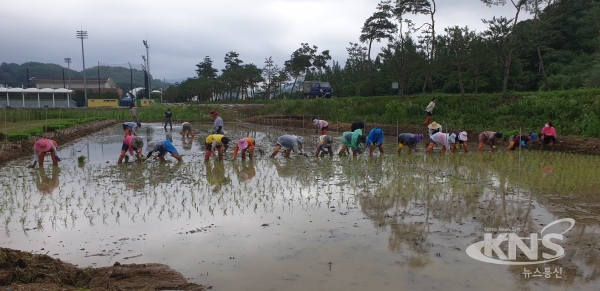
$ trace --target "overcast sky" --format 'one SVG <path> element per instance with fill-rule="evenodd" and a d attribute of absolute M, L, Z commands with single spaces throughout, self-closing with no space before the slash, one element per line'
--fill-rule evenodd
<path fill-rule="evenodd" d="M 76 30 L 88 31 L 88 39 L 84 40 L 86 67 L 94 67 L 98 62 L 116 65 L 129 63 L 141 69 L 142 57 L 147 52 L 141 40 L 147 39 L 149 45 L 150 71 L 155 79 L 182 79 L 195 76 L 195 65 L 202 61 L 205 56 L 210 56 L 216 69 L 224 68 L 223 60 L 226 52 L 235 51 L 244 63 L 253 63 L 262 68 L 267 57 L 271 56 L 280 67 L 303 42 L 319 46 L 319 51 L 328 49 L 333 59 L 343 64 L 347 57 L 346 47 L 352 42 L 358 42 L 362 25 L 367 18 L 372 15 L 379 1 L 371 0 L 197 0 L 193 1 L 179 0 L 164 1 L 146 0 L 83 0 L 2 0 L 0 24 L 4 31 L 0 48 L 0 62 L 21 64 L 28 61 L 59 64 L 65 66 L 64 57 L 72 58 L 71 69 L 82 71 L 81 41 L 76 38 Z M 480 20 L 500 16 L 513 17 L 516 10 L 509 2 L 507 7 L 488 7 L 479 0 L 437 0 L 436 31 L 442 35 L 444 27 L 458 25 L 481 31 L 486 28 Z M 427 19 L 411 17 L 421 25 Z M 379 52 L 379 48 L 373 48 L 373 57 Z M 522 14 L 519 19 L 530 18 Z"/>

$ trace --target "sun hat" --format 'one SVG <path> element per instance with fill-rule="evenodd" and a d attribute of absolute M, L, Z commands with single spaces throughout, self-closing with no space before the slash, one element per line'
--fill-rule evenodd
<path fill-rule="evenodd" d="M 150 152 L 151 152 L 155 151 L 157 146 L 156 141 L 150 141 L 148 144 L 147 150 Z"/>
<path fill-rule="evenodd" d="M 215 110 L 211 110 L 209 114 L 212 115 L 218 115 L 217 111 Z"/>
<path fill-rule="evenodd" d="M 467 132 L 465 131 L 463 131 L 459 133 L 458 138 L 461 141 L 467 141 L 468 137 Z"/>
<path fill-rule="evenodd" d="M 380 135 L 384 133 L 383 132 L 381 128 L 375 128 L 374 130 L 374 134 Z"/>
<path fill-rule="evenodd" d="M 501 132 L 496 132 L 494 136 L 497 138 L 502 138 L 503 137 L 503 133 Z"/>
<path fill-rule="evenodd" d="M 534 133 L 530 133 L 530 136 L 532 140 L 535 140 L 537 137 L 538 136 Z"/>
<path fill-rule="evenodd" d="M 432 123 L 428 125 L 428 128 L 433 130 L 438 129 L 442 126 L 441 125 L 435 122 L 432 122 Z"/>
<path fill-rule="evenodd" d="M 455 143 L 456 141 L 456 135 L 457 134 L 453 133 L 449 135 L 449 139 L 450 143 Z"/>
<path fill-rule="evenodd" d="M 303 137 L 302 136 L 298 136 L 297 139 L 298 142 L 302 144 L 304 144 L 305 141 Z"/>
<path fill-rule="evenodd" d="M 224 137 L 221 138 L 221 143 L 225 145 L 229 144 L 229 140 L 230 142 L 229 138 L 228 138 L 224 136 Z"/>
<path fill-rule="evenodd" d="M 331 146 L 333 141 L 333 138 L 329 136 L 324 136 L 323 139 L 324 145 L 327 146 Z"/>
<path fill-rule="evenodd" d="M 43 138 L 39 140 L 34 144 L 34 148 L 36 151 L 43 152 L 47 152 L 51 150 L 52 148 L 52 144 L 50 140 L 46 138 Z"/>
<path fill-rule="evenodd" d="M 243 138 L 238 141 L 238 146 L 239 150 L 243 150 L 247 148 L 248 148 L 248 143 L 246 139 L 244 138 Z"/>
<path fill-rule="evenodd" d="M 418 134 L 414 135 L 415 144 L 416 143 L 417 143 L 421 142 L 423 138 L 423 134 Z"/>
<path fill-rule="evenodd" d="M 318 119 L 314 119 L 313 122 L 316 126 L 319 122 L 319 120 Z"/>
<path fill-rule="evenodd" d="M 135 137 L 132 141 L 132 145 L 134 149 L 141 150 L 143 147 L 143 139 L 140 137 Z"/>

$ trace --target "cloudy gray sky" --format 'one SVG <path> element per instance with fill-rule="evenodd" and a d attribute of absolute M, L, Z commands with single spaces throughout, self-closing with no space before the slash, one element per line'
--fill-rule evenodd
<path fill-rule="evenodd" d="M 0 52 L 0 62 L 20 64 L 29 61 L 60 64 L 65 66 L 63 58 L 72 57 L 71 69 L 82 71 L 81 41 L 76 38 L 76 30 L 87 30 L 89 37 L 84 41 L 86 67 L 94 67 L 97 63 L 133 65 L 140 68 L 147 50 L 141 41 L 147 39 L 150 49 L 150 69 L 154 78 L 179 79 L 195 76 L 195 64 L 201 62 L 205 56 L 210 56 L 218 69 L 222 69 L 225 53 L 235 51 L 245 63 L 253 63 L 262 68 L 266 58 L 271 56 L 280 67 L 303 42 L 318 46 L 320 50 L 328 49 L 334 60 L 344 63 L 347 57 L 346 48 L 350 42 L 357 42 L 364 22 L 375 10 L 378 0 L 199 0 L 192 1 L 184 0 L 159 1 L 151 0 L 53 0 L 2 0 L 0 23 L 4 30 Z M 443 27 L 456 25 L 469 27 L 478 31 L 486 30 L 480 19 L 495 16 L 514 17 L 515 9 L 511 5 L 504 7 L 487 7 L 479 0 L 437 0 L 436 29 L 438 34 L 443 33 Z M 419 24 L 427 19 L 411 17 Z M 375 47 L 371 55 L 375 56 L 379 49 Z M 521 19 L 530 17 L 522 14 Z"/>

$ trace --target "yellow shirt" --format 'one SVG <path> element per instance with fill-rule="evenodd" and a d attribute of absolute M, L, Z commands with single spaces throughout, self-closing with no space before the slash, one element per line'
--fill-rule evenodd
<path fill-rule="evenodd" d="M 222 143 L 221 141 L 224 136 L 223 134 L 210 134 L 212 135 L 208 135 L 205 141 L 206 144 L 212 144 L 213 147 L 222 145 Z"/>

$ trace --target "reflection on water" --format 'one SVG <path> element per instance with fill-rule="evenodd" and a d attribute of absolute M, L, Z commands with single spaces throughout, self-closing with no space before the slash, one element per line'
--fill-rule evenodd
<path fill-rule="evenodd" d="M 204 133 L 194 141 L 174 134 L 173 143 L 184 155 L 184 163 L 153 161 L 115 165 L 122 142 L 122 129 L 115 127 L 61 149 L 60 156 L 64 157 L 59 167 L 29 170 L 17 162 L 0 170 L 0 210 L 5 236 L 0 242 L 6 247 L 35 251 L 44 248 L 51 255 L 79 265 L 110 265 L 128 256 L 144 254 L 129 263 L 161 262 L 167 264 L 199 283 L 210 284 L 225 290 L 366 290 L 436 290 L 443 286 L 445 290 L 558 290 L 566 289 L 595 290 L 600 283 L 598 181 L 598 158 L 557 153 L 524 152 L 520 155 L 500 153 L 440 155 L 387 155 L 379 157 L 270 158 L 258 155 L 252 160 L 231 159 L 231 150 L 224 161 L 203 161 Z M 466 247 L 483 239 L 485 228 L 505 227 L 526 229 L 520 236 L 539 231 L 550 222 L 565 216 L 577 221 L 561 243 L 567 253 L 564 258 L 527 269 L 562 268 L 562 278 L 524 278 L 523 267 L 486 264 L 466 256 Z M 255 137 L 258 146 L 270 152 L 282 130 L 261 126 L 240 125 L 229 133 L 233 140 L 246 136 Z M 160 125 L 145 124 L 145 141 L 164 138 L 165 134 Z M 81 155 L 88 156 L 88 163 L 79 168 L 76 158 Z"/>

